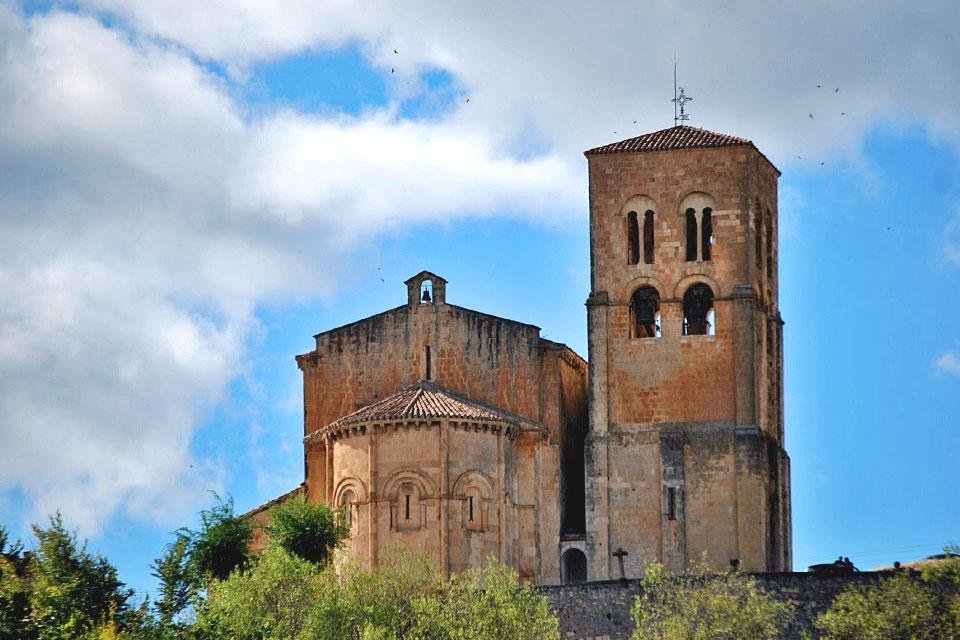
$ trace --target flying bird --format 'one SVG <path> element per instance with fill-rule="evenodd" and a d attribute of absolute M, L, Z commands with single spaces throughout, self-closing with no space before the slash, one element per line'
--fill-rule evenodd
<path fill-rule="evenodd" d="M 394 54 L 398 54 L 398 52 L 395 48 L 393 51 Z"/>
<path fill-rule="evenodd" d="M 836 88 L 835 91 L 835 93 L 838 93 L 839 92 L 839 88 Z"/>
<path fill-rule="evenodd" d="M 466 101 L 466 103 L 469 103 L 470 102 L 470 98 L 467 98 Z"/>
<path fill-rule="evenodd" d="M 814 117 L 812 113 L 810 114 L 808 114 L 811 119 Z"/>
<path fill-rule="evenodd" d="M 821 85 L 819 84 L 818 83 L 817 88 L 821 88 Z"/>

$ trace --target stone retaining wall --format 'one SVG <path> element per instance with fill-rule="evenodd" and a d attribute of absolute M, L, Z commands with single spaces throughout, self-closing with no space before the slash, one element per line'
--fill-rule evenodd
<path fill-rule="evenodd" d="M 633 628 L 630 610 L 639 591 L 639 580 L 591 582 L 587 584 L 541 587 L 560 619 L 561 638 L 565 640 L 628 640 Z M 812 632 L 815 617 L 827 609 L 837 594 L 853 583 L 870 583 L 890 573 L 885 572 L 866 572 L 841 575 L 825 575 L 809 573 L 769 573 L 753 574 L 761 588 L 795 604 L 797 608 L 783 635 L 784 640 L 800 639 L 804 630 Z"/>

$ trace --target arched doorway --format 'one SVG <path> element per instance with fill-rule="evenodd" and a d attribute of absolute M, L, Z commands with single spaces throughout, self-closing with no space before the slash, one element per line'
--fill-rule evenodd
<path fill-rule="evenodd" d="M 575 548 L 571 548 L 564 552 L 561 558 L 561 566 L 562 580 L 563 584 L 577 584 L 587 582 L 587 560 L 585 554 L 580 550 Z"/>

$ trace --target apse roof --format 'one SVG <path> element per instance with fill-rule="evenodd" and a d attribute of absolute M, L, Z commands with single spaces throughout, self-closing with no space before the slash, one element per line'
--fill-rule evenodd
<path fill-rule="evenodd" d="M 362 422 L 373 421 L 430 418 L 449 418 L 473 420 L 490 420 L 518 424 L 522 420 L 519 416 L 465 397 L 431 381 L 420 380 L 390 396 L 361 408 L 331 423 L 327 429 Z"/>

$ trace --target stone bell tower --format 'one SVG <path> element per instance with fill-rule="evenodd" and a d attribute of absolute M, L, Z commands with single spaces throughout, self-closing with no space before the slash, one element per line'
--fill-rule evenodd
<path fill-rule="evenodd" d="M 638 577 L 647 563 L 660 560 L 671 571 L 682 571 L 704 555 L 717 569 L 734 564 L 750 572 L 791 570 L 790 470 L 783 439 L 782 322 L 778 307 L 777 240 L 777 168 L 748 140 L 686 126 L 678 126 L 589 150 L 591 289 L 588 302 L 590 428 L 586 453 L 586 543 L 589 580 L 620 578 L 620 559 L 627 577 Z"/>

